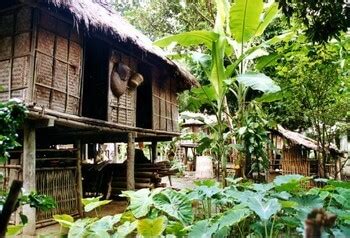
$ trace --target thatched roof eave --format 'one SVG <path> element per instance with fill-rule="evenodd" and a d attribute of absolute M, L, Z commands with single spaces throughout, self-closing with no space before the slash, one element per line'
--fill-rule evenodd
<path fill-rule="evenodd" d="M 317 141 L 303 135 L 299 133 L 285 129 L 280 125 L 278 125 L 275 131 L 276 132 L 286 139 L 294 144 L 298 145 L 303 146 L 306 148 L 317 151 L 322 151 L 321 146 L 318 145 Z M 343 154 L 334 144 L 330 144 L 329 149 L 328 147 L 328 152 L 341 156 Z"/>
<path fill-rule="evenodd" d="M 39 1 L 51 4 L 55 7 L 67 10 L 72 14 L 74 20 L 77 25 L 82 24 L 86 29 L 91 30 L 99 31 L 104 33 L 108 36 L 112 36 L 116 39 L 125 43 L 131 44 L 145 53 L 145 55 L 151 55 L 163 62 L 173 70 L 175 74 L 182 82 L 182 88 L 185 89 L 198 86 L 198 83 L 192 74 L 177 63 L 167 58 L 164 51 L 152 44 L 151 40 L 120 16 L 112 7 L 108 8 L 93 0 L 39 0 Z"/>

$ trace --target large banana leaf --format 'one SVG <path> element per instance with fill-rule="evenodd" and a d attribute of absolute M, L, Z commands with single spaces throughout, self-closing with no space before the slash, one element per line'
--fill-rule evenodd
<path fill-rule="evenodd" d="M 216 0 L 217 13 L 216 17 L 215 26 L 214 28 L 215 32 L 223 32 L 224 28 L 226 28 L 226 31 L 229 31 L 229 24 L 228 26 L 229 20 L 230 3 L 226 0 Z"/>
<path fill-rule="evenodd" d="M 221 36 L 220 36 L 218 41 L 213 43 L 212 50 L 212 58 L 211 73 L 209 79 L 215 91 L 218 104 L 219 106 L 220 104 L 223 96 L 224 88 L 225 70 L 224 63 L 224 55 L 225 51 L 226 41 L 225 37 Z"/>
<path fill-rule="evenodd" d="M 255 35 L 260 22 L 260 16 L 263 10 L 263 0 L 236 0 L 232 6 L 230 12 L 230 28 L 233 35 L 237 42 L 242 43 L 246 43 Z"/>
<path fill-rule="evenodd" d="M 237 81 L 247 87 L 266 93 L 273 93 L 279 91 L 280 91 L 280 87 L 270 78 L 262 73 L 257 73 L 252 72 L 243 74 L 237 76 Z"/>
<path fill-rule="evenodd" d="M 192 32 L 187 32 L 174 35 L 171 35 L 158 40 L 154 42 L 154 44 L 160 47 L 164 47 L 168 46 L 173 43 L 175 43 L 184 46 L 200 45 L 204 45 L 211 49 L 212 45 L 212 43 L 218 40 L 219 36 L 217 33 L 210 31 L 190 31 Z"/>
<path fill-rule="evenodd" d="M 255 34 L 255 36 L 259 36 L 262 35 L 262 34 L 266 28 L 272 21 L 276 16 L 278 12 L 278 5 L 277 3 L 273 3 L 269 8 L 268 7 L 264 13 L 264 16 L 262 21 L 260 23 Z"/>

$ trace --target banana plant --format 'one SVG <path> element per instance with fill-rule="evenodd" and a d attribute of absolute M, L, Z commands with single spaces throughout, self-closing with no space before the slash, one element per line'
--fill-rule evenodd
<path fill-rule="evenodd" d="M 263 0 L 236 0 L 233 4 L 226 0 L 216 0 L 217 13 L 214 27 L 212 31 L 207 31 L 201 30 L 182 33 L 175 35 L 168 36 L 153 43 L 160 47 L 165 47 L 176 44 L 186 47 L 193 46 L 204 46 L 210 53 L 210 69 L 204 69 L 210 82 L 210 90 L 214 92 L 212 97 L 207 96 L 207 102 L 211 103 L 217 118 L 217 124 L 216 133 L 218 136 L 216 143 L 221 149 L 217 151 L 216 157 L 221 162 L 222 170 L 222 181 L 226 186 L 226 170 L 227 156 L 224 152 L 226 143 L 223 135 L 227 127 L 233 130 L 232 114 L 228 109 L 226 96 L 228 92 L 232 92 L 236 97 L 238 102 L 239 108 L 235 115 L 243 114 L 245 103 L 245 98 L 249 87 L 261 91 L 267 94 L 277 92 L 279 88 L 271 79 L 262 74 L 253 73 L 245 74 L 249 64 L 256 57 L 267 54 L 263 49 L 267 46 L 283 40 L 290 35 L 275 37 L 258 45 L 254 45 L 256 37 L 261 36 L 265 29 L 278 13 L 278 4 L 274 3 L 266 8 L 264 8 Z M 229 65 L 225 64 L 227 60 L 231 63 Z M 265 90 L 273 88 L 275 90 Z M 204 93 L 207 94 L 202 87 Z"/>

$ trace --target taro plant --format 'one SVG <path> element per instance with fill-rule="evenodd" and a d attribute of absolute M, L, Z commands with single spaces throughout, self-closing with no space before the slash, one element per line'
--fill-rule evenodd
<path fill-rule="evenodd" d="M 238 0 L 231 3 L 226 0 L 216 0 L 216 6 L 217 12 L 215 24 L 212 31 L 192 31 L 166 37 L 155 42 L 155 44 L 161 47 L 166 47 L 175 43 L 185 47 L 200 46 L 199 50 L 204 49 L 202 56 L 198 60 L 202 65 L 210 84 L 191 91 L 195 95 L 196 105 L 205 104 L 209 104 L 215 113 L 217 119 L 217 123 L 212 129 L 212 136 L 215 138 L 209 138 L 205 141 L 212 147 L 212 152 L 221 163 L 222 169 L 223 184 L 226 185 L 226 169 L 227 159 L 229 148 L 226 146 L 235 140 L 229 136 L 225 136 L 225 132 L 232 130 L 234 126 L 238 127 L 242 126 L 242 116 L 247 105 L 247 94 L 250 89 L 257 90 L 265 94 L 270 94 L 269 101 L 277 98 L 271 95 L 275 93 L 280 89 L 270 78 L 263 74 L 255 72 L 246 72 L 254 59 L 266 54 L 265 47 L 285 39 L 289 34 L 275 37 L 267 41 L 257 44 L 256 38 L 261 36 L 265 29 L 278 13 L 278 5 L 275 3 L 264 8 L 263 0 Z M 238 108 L 235 113 L 231 113 L 227 103 L 227 93 L 231 93 L 236 97 Z M 239 145 L 241 141 L 237 141 Z"/>
<path fill-rule="evenodd" d="M 330 180 L 322 180 L 325 186 L 318 188 L 306 189 L 310 184 L 315 182 L 310 178 L 299 175 L 277 176 L 273 182 L 265 184 L 259 184 L 239 179 L 230 179 L 230 185 L 222 189 L 215 180 L 208 180 L 197 182 L 195 188 L 178 191 L 171 189 L 143 189 L 136 191 L 126 191 L 121 195 L 128 198 L 129 203 L 124 213 L 107 216 L 101 218 L 91 217 L 75 220 L 67 215 L 58 215 L 54 217 L 62 226 L 69 229 L 67 237 L 127 237 L 131 236 L 146 237 L 236 237 L 260 237 L 264 238 L 287 237 L 302 237 L 304 232 L 304 225 L 305 221 L 315 209 L 323 208 L 326 214 L 332 213 L 337 215 L 335 226 L 324 226 L 324 232 L 330 237 L 347 237 L 350 233 L 350 205 L 348 199 L 350 192 L 350 183 Z"/>

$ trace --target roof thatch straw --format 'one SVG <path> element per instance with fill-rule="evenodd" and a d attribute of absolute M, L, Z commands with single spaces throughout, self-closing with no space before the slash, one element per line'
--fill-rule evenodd
<path fill-rule="evenodd" d="M 276 131 L 282 136 L 294 144 L 303 146 L 309 149 L 317 151 L 321 151 L 322 147 L 318 145 L 317 141 L 303 135 L 299 133 L 288 130 L 284 128 L 280 125 L 278 125 Z M 333 144 L 329 144 L 331 145 L 327 148 L 327 152 L 328 151 L 335 154 L 340 155 L 343 153 Z"/>
<path fill-rule="evenodd" d="M 149 38 L 148 38 L 119 15 L 112 6 L 106 8 L 106 4 L 102 4 L 95 0 L 41 0 L 52 4 L 56 7 L 68 10 L 72 15 L 76 23 L 84 25 L 87 29 L 94 30 L 98 30 L 110 35 L 123 42 L 131 44 L 145 52 L 147 54 L 153 55 L 171 67 L 174 71 L 183 81 L 186 87 L 197 86 L 198 84 L 193 75 L 176 63 L 166 57 L 164 51 L 153 45 Z"/>

